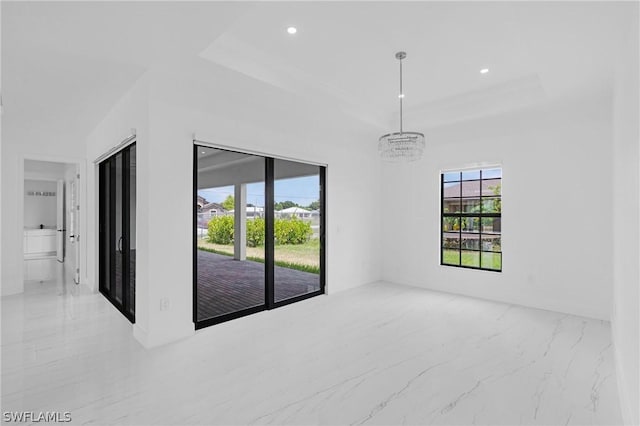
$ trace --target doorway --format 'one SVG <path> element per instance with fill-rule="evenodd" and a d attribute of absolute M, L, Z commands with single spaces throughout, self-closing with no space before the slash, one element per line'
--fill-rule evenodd
<path fill-rule="evenodd" d="M 193 320 L 197 329 L 268 309 L 272 309 L 325 293 L 325 225 L 325 166 L 316 165 L 199 145 L 194 145 L 194 289 Z"/>
<path fill-rule="evenodd" d="M 44 160 L 24 159 L 23 199 L 22 208 L 23 241 L 22 248 L 24 261 L 23 282 L 36 282 L 45 283 L 56 278 L 79 284 L 80 260 L 80 249 L 78 244 L 79 214 L 79 196 L 78 192 L 79 164 Z"/>
<path fill-rule="evenodd" d="M 135 324 L 136 241 L 136 147 L 134 142 L 99 163 L 99 291 L 127 318 Z"/>

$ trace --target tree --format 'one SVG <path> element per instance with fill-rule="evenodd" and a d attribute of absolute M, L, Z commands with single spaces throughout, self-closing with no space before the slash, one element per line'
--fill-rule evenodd
<path fill-rule="evenodd" d="M 277 211 L 286 209 L 292 207 L 298 207 L 300 206 L 296 203 L 292 201 L 286 200 L 288 201 L 280 202 L 276 202 L 274 205 L 274 209 Z"/>
<path fill-rule="evenodd" d="M 320 202 L 321 201 L 317 200 L 313 202 L 308 205 L 310 206 L 306 207 L 310 210 L 319 210 L 320 206 Z"/>
<path fill-rule="evenodd" d="M 228 210 L 233 210 L 235 207 L 234 197 L 232 195 L 228 195 L 225 200 L 221 204 L 225 210 L 230 211 Z"/>
<path fill-rule="evenodd" d="M 501 194 L 501 183 L 500 183 L 495 186 L 488 187 L 492 190 L 492 191 L 494 195 L 500 196 Z M 495 205 L 494 205 L 497 212 L 501 213 L 501 198 L 500 198 L 495 201 Z"/>

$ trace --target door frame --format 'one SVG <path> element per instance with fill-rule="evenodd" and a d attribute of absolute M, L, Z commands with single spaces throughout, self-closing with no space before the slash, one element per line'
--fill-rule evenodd
<path fill-rule="evenodd" d="M 76 267 L 79 271 L 80 279 L 80 283 L 88 285 L 87 274 L 87 246 L 85 237 L 87 234 L 87 222 L 84 216 L 88 202 L 87 188 L 86 184 L 87 166 L 86 158 L 78 157 L 54 156 L 48 155 L 30 154 L 20 155 L 20 161 L 18 165 L 18 174 L 16 177 L 16 184 L 18 188 L 16 201 L 17 215 L 17 231 L 21 233 L 24 228 L 24 182 L 26 178 L 24 165 L 26 160 L 58 163 L 75 165 L 76 171 L 76 175 L 80 175 L 79 180 L 76 176 L 78 196 L 77 202 L 80 207 L 78 214 L 79 225 L 78 233 L 81 237 L 78 242 L 76 249 L 79 253 Z M 21 286 L 21 292 L 24 291 L 24 273 L 23 260 L 16 267 L 15 273 Z M 23 259 L 24 248 L 22 234 L 17 240 L 16 250 L 19 252 L 19 259 Z M 54 181 L 58 179 L 34 176 L 27 179 L 46 180 Z"/>
<path fill-rule="evenodd" d="M 135 146 L 135 138 L 133 142 L 101 159 L 97 166 L 98 198 L 97 202 L 98 230 L 98 264 L 98 291 L 132 323 L 135 323 L 135 296 L 133 301 L 129 299 L 131 282 L 130 277 L 131 256 L 130 239 L 131 210 L 130 185 L 130 149 Z M 115 227 L 115 203 L 116 194 L 114 190 L 116 183 L 116 177 L 115 173 L 116 167 L 115 161 L 117 155 L 122 155 L 122 200 L 121 229 L 122 235 L 118 240 L 112 231 Z M 115 257 L 110 255 L 108 259 L 108 265 L 104 264 L 106 260 L 104 250 L 103 238 L 109 238 L 109 253 L 121 245 L 125 249 L 121 251 L 122 257 L 122 266 L 121 277 L 122 295 L 121 302 L 117 302 L 115 286 L 116 266 Z M 103 175 L 103 163 L 105 169 L 109 167 L 109 193 L 106 194 L 106 181 Z M 103 270 L 108 267 L 109 271 L 109 290 L 105 287 Z M 100 225 L 109 219 L 109 235 L 104 235 Z M 107 195 L 109 199 L 109 208 L 108 217 L 101 203 Z M 135 293 L 135 279 L 134 281 L 134 295 Z"/>
<path fill-rule="evenodd" d="M 274 309 L 327 293 L 326 292 L 326 182 L 327 165 L 319 163 L 236 149 L 221 145 L 217 145 L 193 139 L 193 196 L 192 200 L 193 210 L 193 252 L 192 256 L 193 262 L 192 284 L 193 288 L 193 321 L 196 330 L 266 310 Z M 202 320 L 198 320 L 198 309 L 197 305 L 198 289 L 197 261 L 198 249 L 198 211 L 197 204 L 198 190 L 197 186 L 198 178 L 198 150 L 203 147 L 216 149 L 261 157 L 266 161 L 264 170 L 265 200 L 265 284 L 265 304 L 248 308 L 215 317 Z M 275 301 L 275 268 L 274 223 L 275 219 L 274 199 L 275 193 L 274 189 L 275 175 L 274 171 L 276 159 L 297 162 L 317 166 L 319 170 L 320 226 L 320 272 L 319 276 L 320 286 L 319 290 L 279 301 Z"/>
<path fill-rule="evenodd" d="M 56 182 L 57 189 L 56 190 L 56 252 L 56 258 L 59 263 L 64 263 L 66 251 L 66 208 L 66 187 L 64 179 L 58 179 Z"/>

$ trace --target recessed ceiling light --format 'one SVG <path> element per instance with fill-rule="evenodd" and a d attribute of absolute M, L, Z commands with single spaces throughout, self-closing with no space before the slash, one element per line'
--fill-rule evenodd
<path fill-rule="evenodd" d="M 206 152 L 205 151 L 201 151 L 201 154 L 206 154 Z"/>
<path fill-rule="evenodd" d="M 488 68 L 484 68 L 480 70 L 480 73 L 482 74 L 486 74 L 490 71 L 489 70 Z"/>
<path fill-rule="evenodd" d="M 292 35 L 297 33 L 297 28 L 295 27 L 291 26 L 287 28 L 287 32 Z"/>

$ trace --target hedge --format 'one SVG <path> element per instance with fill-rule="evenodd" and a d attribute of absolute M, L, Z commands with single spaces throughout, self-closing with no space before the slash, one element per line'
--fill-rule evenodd
<path fill-rule="evenodd" d="M 264 244 L 265 236 L 265 220 L 262 218 L 255 218 L 252 220 L 248 220 L 246 228 L 246 240 L 247 246 L 252 247 L 262 246 Z"/>
<path fill-rule="evenodd" d="M 276 219 L 274 225 L 275 229 L 274 231 L 276 244 L 303 244 L 309 240 L 313 233 L 310 223 L 299 219 L 295 216 L 293 216 L 289 219 Z"/>
<path fill-rule="evenodd" d="M 274 222 L 275 243 L 284 245 L 289 244 L 303 244 L 309 240 L 313 233 L 310 223 L 299 219 L 295 215 L 288 219 L 282 219 L 276 218 Z M 211 220 L 208 224 L 208 241 L 212 243 L 227 245 L 233 243 L 234 233 L 234 220 L 233 216 L 219 216 Z M 247 221 L 246 237 L 248 247 L 264 246 L 265 236 L 265 222 L 264 218 L 255 218 Z"/>
<path fill-rule="evenodd" d="M 219 216 L 210 220 L 208 224 L 208 241 L 212 243 L 227 245 L 233 243 L 234 229 L 234 221 L 232 216 Z"/>

